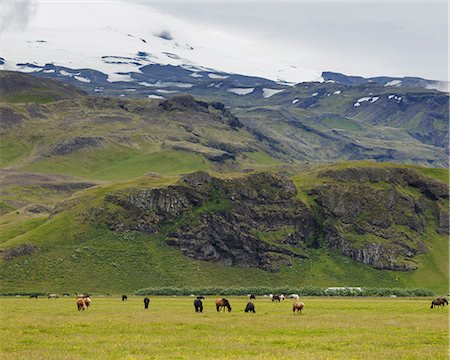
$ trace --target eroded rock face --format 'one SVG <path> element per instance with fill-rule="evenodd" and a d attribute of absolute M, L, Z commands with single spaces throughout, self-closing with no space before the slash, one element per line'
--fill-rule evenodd
<path fill-rule="evenodd" d="M 31 254 L 36 252 L 40 249 L 36 246 L 31 244 L 26 244 L 16 247 L 12 248 L 1 251 L 3 252 L 3 258 L 6 260 L 11 260 L 18 257 Z"/>
<path fill-rule="evenodd" d="M 107 200 L 124 208 L 126 216 L 111 216 L 108 226 L 117 231 L 135 230 L 150 233 L 167 231 L 166 243 L 178 247 L 185 255 L 195 259 L 218 262 L 243 267 L 258 267 L 275 272 L 281 264 L 289 266 L 292 257 L 305 257 L 304 249 L 308 240 L 313 237 L 315 227 L 313 215 L 310 209 L 295 199 L 296 189 L 291 180 L 284 176 L 265 173 L 255 174 L 242 179 L 224 180 L 211 177 L 204 171 L 184 176 L 177 185 L 160 189 L 142 190 L 128 194 L 108 195 Z M 274 240 L 261 240 L 261 232 L 281 231 L 279 237 Z M 166 224 L 175 221 L 175 226 Z"/>
<path fill-rule="evenodd" d="M 448 199 L 448 187 L 444 184 L 424 176 L 412 170 L 399 168 L 395 169 L 371 168 L 349 169 L 328 171 L 322 174 L 339 182 L 319 187 L 312 191 L 317 197 L 317 202 L 323 216 L 323 232 L 328 246 L 337 250 L 343 255 L 378 269 L 402 270 L 407 271 L 417 269 L 413 256 L 427 252 L 423 237 L 427 222 L 427 209 L 434 213 L 438 224 L 438 232 L 443 233 L 447 232 L 445 210 L 437 201 Z M 405 189 L 413 189 L 412 193 L 405 193 Z M 374 188 L 373 182 L 378 184 Z"/>
<path fill-rule="evenodd" d="M 448 212 L 446 207 L 448 196 L 445 185 L 408 169 L 382 169 L 365 168 L 356 170 L 330 171 L 321 175 L 329 180 L 312 188 L 308 194 L 315 199 L 313 206 L 308 206 L 298 199 L 296 187 L 289 178 L 281 174 L 261 173 L 230 179 L 214 178 L 204 171 L 185 175 L 174 185 L 161 188 L 135 189 L 109 194 L 105 197 L 106 202 L 115 205 L 106 209 L 94 209 L 85 217 L 106 223 L 109 228 L 117 232 L 136 231 L 162 235 L 168 245 L 176 247 L 185 255 L 194 259 L 217 262 L 240 267 L 255 267 L 270 271 L 276 271 L 282 266 L 289 266 L 294 258 L 304 258 L 308 256 L 308 248 L 317 247 L 330 248 L 349 258 L 377 269 L 409 271 L 417 268 L 414 257 L 427 251 L 424 236 L 431 222 L 440 234 L 448 233 Z"/>

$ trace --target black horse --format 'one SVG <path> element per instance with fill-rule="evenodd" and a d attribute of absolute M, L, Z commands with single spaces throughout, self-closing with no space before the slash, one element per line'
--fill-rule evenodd
<path fill-rule="evenodd" d="M 446 307 L 444 306 L 449 304 L 448 303 L 447 299 L 443 298 L 439 298 L 437 299 L 432 301 L 431 305 L 431 309 L 433 309 L 435 307 Z"/>
<path fill-rule="evenodd" d="M 255 306 L 252 302 L 248 302 L 244 311 L 246 312 L 244 313 L 251 312 L 255 313 Z"/>
<path fill-rule="evenodd" d="M 28 297 L 31 298 L 33 298 L 38 299 L 38 295 L 36 294 L 32 294 Z"/>
<path fill-rule="evenodd" d="M 199 300 L 203 300 L 206 298 L 203 296 L 197 296 L 196 299 Z"/>
<path fill-rule="evenodd" d="M 202 313 L 203 311 L 203 305 L 201 300 L 197 298 L 194 302 L 195 312 L 199 312 Z"/>
<path fill-rule="evenodd" d="M 277 301 L 280 302 L 281 300 L 280 296 L 278 295 L 273 295 L 272 299 L 272 303 L 273 301 Z"/>
<path fill-rule="evenodd" d="M 149 303 L 150 303 L 150 299 L 146 297 L 144 299 L 144 308 L 147 309 L 148 309 Z"/>
<path fill-rule="evenodd" d="M 250 294 L 249 297 L 249 299 L 256 299 L 255 295 L 254 294 Z"/>
<path fill-rule="evenodd" d="M 127 301 L 128 298 L 127 295 L 122 295 L 122 301 Z"/>

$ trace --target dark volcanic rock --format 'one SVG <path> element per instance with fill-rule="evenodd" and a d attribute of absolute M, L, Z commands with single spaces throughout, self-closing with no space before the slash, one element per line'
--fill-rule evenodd
<path fill-rule="evenodd" d="M 316 200 L 310 207 L 298 199 L 297 189 L 292 181 L 284 175 L 263 172 L 230 179 L 215 178 L 205 172 L 198 172 L 185 175 L 174 185 L 161 188 L 134 189 L 108 194 L 105 202 L 115 204 L 104 209 L 93 209 L 84 218 L 105 222 L 109 228 L 117 232 L 136 231 L 162 235 L 168 245 L 176 247 L 185 255 L 194 259 L 217 262 L 240 267 L 256 267 L 270 271 L 277 271 L 279 267 L 291 265 L 294 258 L 305 258 L 309 247 L 322 247 L 334 249 L 344 256 L 377 269 L 409 271 L 417 268 L 414 257 L 427 251 L 424 234 L 430 229 L 430 223 L 441 234 L 448 233 L 448 218 L 446 185 L 408 169 L 359 168 L 355 169 L 331 170 L 321 174 L 329 180 L 312 188 L 307 194 Z"/>
<path fill-rule="evenodd" d="M 18 257 L 31 254 L 34 253 L 40 249 L 34 245 L 29 244 L 25 244 L 14 248 L 3 250 L 2 249 L 3 257 L 6 260 L 11 260 Z"/>
<path fill-rule="evenodd" d="M 166 241 L 169 245 L 178 247 L 187 256 L 201 260 L 221 262 L 225 264 L 243 267 L 256 267 L 275 272 L 281 264 L 288 265 L 293 257 L 307 257 L 302 250 L 314 233 L 314 219 L 311 210 L 295 198 L 297 190 L 291 180 L 284 176 L 266 173 L 255 174 L 241 179 L 224 180 L 212 177 L 203 171 L 183 176 L 178 184 L 161 189 L 141 190 L 126 194 L 115 194 L 107 196 L 106 200 L 122 207 L 125 211 L 123 216 L 109 216 L 108 226 L 117 231 L 135 230 L 150 233 L 163 232 L 167 229 L 166 225 L 176 222 L 177 226 L 174 230 L 169 225 Z M 259 234 L 267 231 L 281 231 L 280 239 L 272 241 L 262 241 Z M 284 232 L 288 227 L 290 231 Z"/>
<path fill-rule="evenodd" d="M 0 128 L 8 128 L 16 125 L 20 125 L 22 124 L 24 120 L 24 116 L 20 114 L 16 113 L 12 110 L 8 108 L 0 108 Z"/>
<path fill-rule="evenodd" d="M 52 146 L 48 153 L 48 156 L 61 156 L 69 154 L 75 151 L 90 147 L 100 147 L 103 142 L 103 138 L 99 137 L 77 137 L 66 140 L 65 142 L 56 144 Z"/>
<path fill-rule="evenodd" d="M 205 112 L 209 111 L 208 110 L 208 103 L 201 101 L 195 100 L 192 96 L 189 95 L 177 96 L 169 100 L 163 101 L 158 105 L 167 111 L 172 111 L 177 110 L 181 111 L 190 110 Z"/>
<path fill-rule="evenodd" d="M 323 229 L 328 246 L 353 259 L 378 269 L 403 270 L 413 270 L 417 267 L 412 257 L 427 251 L 421 236 L 427 225 L 427 209 L 434 213 L 438 224 L 437 232 L 448 233 L 448 215 L 443 207 L 437 202 L 448 199 L 448 188 L 445 184 L 424 176 L 412 169 L 398 168 L 365 167 L 330 170 L 320 174 L 338 181 L 338 183 L 326 185 L 314 189 L 311 193 L 316 195 L 323 219 Z M 419 191 L 422 195 L 414 195 L 407 192 L 408 187 Z"/>

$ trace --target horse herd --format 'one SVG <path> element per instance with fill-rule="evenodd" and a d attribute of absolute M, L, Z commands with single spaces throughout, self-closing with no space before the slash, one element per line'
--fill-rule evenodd
<path fill-rule="evenodd" d="M 84 311 L 93 303 L 89 295 L 79 294 L 76 298 L 76 302 L 78 311 Z M 229 301 L 225 298 L 216 298 L 215 303 L 217 312 L 228 310 L 228 312 L 231 312 L 232 308 Z M 287 297 L 294 300 L 292 311 L 296 314 L 301 314 L 301 313 L 305 306 L 303 302 L 299 301 L 299 294 L 292 294 Z M 431 302 L 431 309 L 438 307 L 444 307 L 449 304 L 445 297 L 439 297 Z M 196 313 L 203 313 L 203 300 L 206 299 L 202 296 L 197 296 L 194 302 L 194 307 Z M 272 302 L 285 300 L 284 294 L 278 295 L 269 294 L 264 296 L 270 298 Z M 255 304 L 252 302 L 248 302 L 244 310 L 246 313 L 250 312 L 255 313 Z M 148 309 L 150 301 L 149 297 L 144 297 L 144 309 Z M 56 299 L 60 297 L 56 294 L 49 294 L 47 299 Z M 255 294 L 248 294 L 249 299 L 256 299 Z M 122 301 L 127 301 L 128 299 L 127 295 L 122 295 Z M 38 298 L 37 294 L 32 294 L 29 298 Z"/>

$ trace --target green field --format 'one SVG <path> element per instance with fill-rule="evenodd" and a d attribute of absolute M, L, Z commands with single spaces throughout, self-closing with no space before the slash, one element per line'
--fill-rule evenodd
<path fill-rule="evenodd" d="M 210 359 L 276 359 L 283 358 L 300 359 L 448 359 L 448 308 L 430 309 L 430 299 L 336 298 L 304 298 L 305 310 L 301 316 L 293 316 L 290 299 L 280 303 L 272 303 L 269 299 L 261 297 L 255 300 L 256 314 L 244 313 L 243 309 L 248 300 L 243 297 L 228 297 L 233 308 L 232 312 L 217 313 L 214 306 L 214 296 L 204 299 L 204 313 L 194 314 L 193 297 L 151 297 L 150 309 L 146 311 L 143 307 L 142 297 L 129 297 L 128 302 L 123 302 L 117 297 L 93 297 L 93 306 L 84 312 L 77 312 L 74 298 L 61 298 L 56 300 L 19 298 L 1 298 L 0 305 L 2 310 L 1 333 L 1 358 L 8 359 L 187 359 L 193 358 Z"/>

